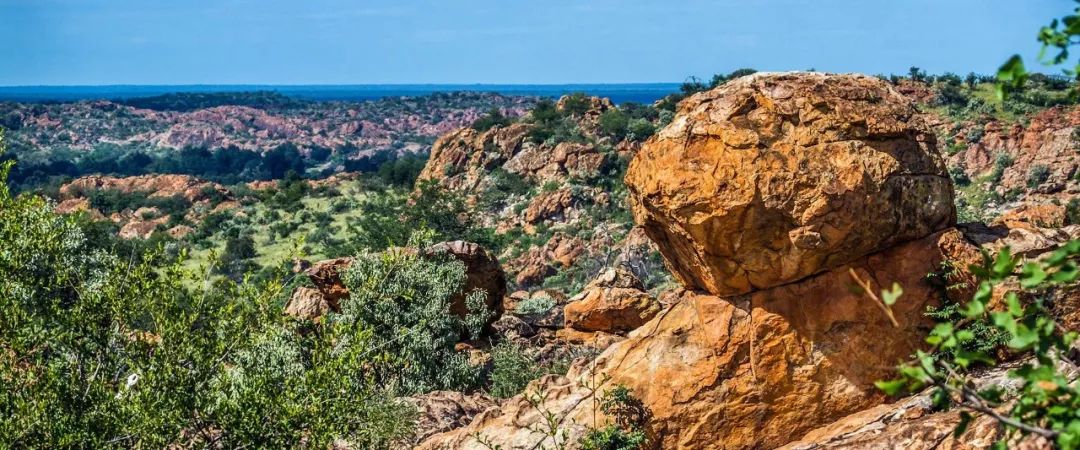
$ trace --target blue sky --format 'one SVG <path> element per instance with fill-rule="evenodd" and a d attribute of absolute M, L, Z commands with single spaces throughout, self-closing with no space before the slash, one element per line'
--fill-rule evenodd
<path fill-rule="evenodd" d="M 280 84 L 678 82 L 690 75 L 706 76 L 746 66 L 764 70 L 817 70 L 838 72 L 903 73 L 913 64 L 933 72 L 993 72 L 1010 54 L 1021 53 L 1031 66 L 1039 48 L 1033 37 L 1040 26 L 1071 11 L 1075 4 L 1072 0 L 725 0 L 614 1 L 525 0 L 359 1 L 332 0 L 0 0 L 0 85 L 205 84 Z"/>

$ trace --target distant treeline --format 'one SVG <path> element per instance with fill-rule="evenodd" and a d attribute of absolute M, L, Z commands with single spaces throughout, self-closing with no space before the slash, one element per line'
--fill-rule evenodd
<path fill-rule="evenodd" d="M 342 165 L 346 171 L 375 173 L 387 183 L 398 185 L 410 185 L 422 169 L 426 161 L 426 154 L 411 154 L 400 155 L 394 150 L 385 150 L 357 159 L 346 159 L 338 163 L 327 164 L 333 156 L 350 154 L 343 149 L 336 151 L 320 147 L 310 149 L 305 153 L 291 143 L 285 143 L 262 153 L 238 148 L 234 146 L 216 149 L 200 147 L 186 147 L 175 151 L 152 153 L 136 150 L 127 150 L 117 146 L 100 146 L 74 159 L 60 159 L 43 161 L 19 161 L 15 154 L 0 155 L 0 160 L 15 159 L 16 163 L 7 182 L 15 191 L 56 189 L 60 184 L 72 178 L 93 174 L 120 176 L 132 176 L 148 174 L 184 174 L 223 184 L 233 184 L 261 180 L 276 180 L 284 178 L 290 172 L 314 178 L 322 178 L 332 174 Z"/>
<path fill-rule="evenodd" d="M 172 93 L 155 96 L 113 100 L 114 102 L 132 107 L 163 111 L 171 111 L 188 112 L 206 108 L 222 106 L 245 106 L 263 109 L 282 109 L 302 107 L 309 103 L 272 91 L 252 91 L 248 92 L 192 93 Z"/>

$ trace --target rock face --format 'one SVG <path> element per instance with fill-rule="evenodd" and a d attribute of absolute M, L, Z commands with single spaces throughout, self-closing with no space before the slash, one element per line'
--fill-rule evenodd
<path fill-rule="evenodd" d="M 285 314 L 303 320 L 315 320 L 325 315 L 331 311 L 339 311 L 337 304 L 331 304 L 323 294 L 319 290 L 301 286 L 295 290 L 286 306 Z"/>
<path fill-rule="evenodd" d="M 466 425 L 474 416 L 487 409 L 496 406 L 495 400 L 481 394 L 467 395 L 459 392 L 449 391 L 436 391 L 425 394 L 404 399 L 416 406 L 419 412 L 415 434 L 415 442 L 418 442 L 434 434 L 446 431 Z"/>
<path fill-rule="evenodd" d="M 673 122 L 647 142 L 631 162 L 626 177 L 635 219 L 660 249 L 673 273 L 685 284 L 719 295 L 739 294 L 792 282 L 897 244 L 926 236 L 954 224 L 953 189 L 932 133 L 920 122 L 910 101 L 885 82 L 865 75 L 787 74 L 758 74 L 741 78 L 683 101 Z"/>
<path fill-rule="evenodd" d="M 897 282 L 905 287 L 904 299 L 893 307 L 900 327 L 895 329 L 872 301 L 845 288 L 852 283 L 846 266 L 816 275 L 801 282 L 728 298 L 687 290 L 680 293 L 676 304 L 600 354 L 593 368 L 576 367 L 565 377 L 545 377 L 532 386 L 548 391 L 547 408 L 563 418 L 563 424 L 592 424 L 591 391 L 582 384 L 582 378 L 610 376 L 609 385 L 624 384 L 652 410 L 650 432 L 661 449 L 737 449 L 770 448 L 784 444 L 811 430 L 884 401 L 872 382 L 889 376 L 894 365 L 903 360 L 920 344 L 932 322 L 922 314 L 927 306 L 939 302 L 939 291 L 924 278 L 948 255 L 960 232 L 949 230 L 851 262 L 850 267 L 877 287 Z M 519 396 L 506 402 L 500 410 L 482 414 L 468 427 L 431 438 L 425 448 L 484 448 L 472 437 L 478 432 L 509 448 L 531 448 L 546 436 L 527 428 L 541 416 Z M 580 436 L 583 430 L 580 425 L 567 425 L 568 436 Z"/>
<path fill-rule="evenodd" d="M 629 271 L 620 268 L 607 270 L 583 289 L 582 293 L 574 297 L 564 310 L 564 322 L 566 327 L 579 331 L 621 334 L 634 330 L 655 317 L 661 310 L 659 302 L 646 292 L 641 282 Z"/>
<path fill-rule="evenodd" d="M 100 190 L 114 190 L 126 193 L 139 192 L 150 193 L 150 197 L 165 197 L 180 196 L 190 202 L 197 202 L 208 197 L 215 191 L 222 196 L 231 197 L 231 193 L 225 190 L 222 186 L 187 175 L 149 175 L 126 177 L 117 177 L 93 175 L 76 179 L 61 187 L 60 192 L 61 197 L 66 199 L 80 197 L 84 192 Z"/>

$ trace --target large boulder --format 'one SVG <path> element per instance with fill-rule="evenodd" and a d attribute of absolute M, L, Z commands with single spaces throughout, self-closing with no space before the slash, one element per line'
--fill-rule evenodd
<path fill-rule="evenodd" d="M 933 322 L 923 314 L 928 306 L 939 304 L 941 292 L 925 278 L 963 242 L 957 230 L 950 230 L 871 255 L 805 280 L 744 295 L 724 297 L 684 289 L 675 305 L 603 352 L 592 367 L 576 366 L 564 377 L 550 376 L 535 382 L 529 389 L 547 391 L 546 411 L 536 411 L 523 396 L 509 399 L 500 408 L 479 415 L 468 427 L 435 436 L 422 444 L 422 448 L 483 449 L 475 438 L 479 434 L 506 448 L 533 448 L 547 436 L 534 430 L 547 414 L 556 414 L 573 442 L 594 419 L 592 395 L 619 383 L 629 388 L 652 412 L 649 432 L 660 449 L 740 449 L 773 448 L 797 439 L 807 432 L 886 400 L 873 382 L 891 376 L 894 367 L 919 347 Z M 894 327 L 874 302 L 846 288 L 852 283 L 848 267 L 879 289 L 896 282 L 905 287 L 903 298 L 892 307 L 900 327 Z M 607 380 L 598 390 L 587 387 L 598 380 Z"/>
<path fill-rule="evenodd" d="M 763 73 L 736 79 L 716 89 L 697 94 L 683 101 L 673 122 L 648 141 L 631 162 L 625 179 L 636 220 L 656 243 L 672 271 L 684 284 L 719 295 L 740 294 L 792 282 L 901 243 L 926 236 L 954 224 L 953 188 L 933 135 L 918 117 L 912 103 L 883 80 L 868 76 L 809 73 Z"/>
<path fill-rule="evenodd" d="M 566 327 L 579 331 L 623 334 L 639 327 L 657 315 L 661 309 L 660 303 L 645 291 L 641 282 L 625 268 L 606 269 L 596 280 L 585 287 L 581 293 L 571 299 L 564 309 L 564 323 Z"/>

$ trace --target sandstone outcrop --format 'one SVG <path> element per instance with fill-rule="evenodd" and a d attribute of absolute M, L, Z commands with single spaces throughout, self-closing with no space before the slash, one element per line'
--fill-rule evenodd
<path fill-rule="evenodd" d="M 319 290 L 301 286 L 294 291 L 286 306 L 285 314 L 303 320 L 315 320 L 325 315 L 331 311 L 339 312 L 340 310 L 336 303 L 330 303 L 328 300 Z"/>
<path fill-rule="evenodd" d="M 496 406 L 496 402 L 491 398 L 481 394 L 475 394 L 469 395 L 453 391 L 435 391 L 426 394 L 405 398 L 406 401 L 416 406 L 418 410 L 416 429 L 414 435 L 414 443 L 422 440 L 437 433 L 446 431 L 466 425 L 476 415 L 485 410 Z"/>
<path fill-rule="evenodd" d="M 921 123 L 911 102 L 882 80 L 864 75 L 789 74 L 754 74 L 684 100 L 674 121 L 647 142 L 631 162 L 626 177 L 635 219 L 659 247 L 673 273 L 685 284 L 719 295 L 739 294 L 792 282 L 906 241 L 923 237 L 954 224 L 953 188 L 931 132 Z"/>
<path fill-rule="evenodd" d="M 644 290 L 644 285 L 631 273 L 624 269 L 608 269 L 583 289 L 581 293 L 570 299 L 564 310 L 564 322 L 566 327 L 579 331 L 590 332 L 603 332 L 615 334 L 623 334 L 639 327 L 657 315 L 661 309 L 659 302 Z"/>
<path fill-rule="evenodd" d="M 919 346 L 932 323 L 923 313 L 926 307 L 940 301 L 939 291 L 925 280 L 926 274 L 952 255 L 945 254 L 958 241 L 957 230 L 949 230 L 853 261 L 848 265 L 878 288 L 897 282 L 905 287 L 904 299 L 893 307 L 900 327 L 895 329 L 872 301 L 844 287 L 852 284 L 846 265 L 798 282 L 728 298 L 685 290 L 676 304 L 604 351 L 591 367 L 574 367 L 566 377 L 549 376 L 533 383 L 532 388 L 547 391 L 547 409 L 561 417 L 568 437 L 578 437 L 593 420 L 591 390 L 584 386 L 583 379 L 605 375 L 611 377 L 607 385 L 624 384 L 650 408 L 653 416 L 649 430 L 660 449 L 737 449 L 768 448 L 782 445 L 809 431 L 884 401 L 872 382 L 890 376 L 893 367 Z M 497 409 L 481 414 L 467 427 L 430 438 L 421 448 L 483 448 L 473 437 L 477 432 L 508 448 L 532 448 L 546 437 L 528 427 L 542 418 L 522 397 L 514 397 Z"/>
<path fill-rule="evenodd" d="M 224 196 L 232 196 L 229 192 L 219 185 L 212 183 L 187 175 L 147 175 L 127 177 L 119 177 L 92 175 L 73 180 L 60 188 L 60 196 L 65 199 L 81 197 L 83 193 L 91 191 L 116 190 L 124 193 L 143 192 L 147 193 L 152 197 L 166 197 L 179 196 L 190 202 L 195 202 L 203 200 L 210 196 L 213 190 Z"/>
<path fill-rule="evenodd" d="M 549 439 L 534 426 L 554 414 L 567 441 L 576 442 L 590 424 L 606 420 L 595 408 L 594 395 L 613 385 L 625 385 L 652 412 L 647 431 L 656 449 L 749 449 L 778 447 L 818 428 L 886 401 L 873 382 L 891 376 L 895 367 L 920 347 L 933 322 L 923 312 L 944 300 L 941 288 L 926 277 L 947 260 L 965 261 L 979 256 L 977 248 L 954 227 L 953 188 L 932 136 L 908 100 L 878 78 L 801 73 L 797 74 L 760 74 L 741 78 L 683 101 L 672 123 L 644 145 L 632 161 L 626 179 L 636 222 L 656 246 L 685 289 L 663 295 L 668 306 L 606 349 L 590 364 L 576 364 L 565 377 L 549 376 L 533 382 L 529 389 L 547 396 L 541 412 L 521 395 L 477 416 L 467 427 L 430 437 L 421 448 L 482 448 L 477 435 L 505 448 L 535 448 Z M 892 308 L 897 326 L 866 296 L 853 290 L 852 272 L 878 290 L 898 282 L 906 292 Z M 587 289 L 578 300 L 583 307 L 591 292 L 642 287 L 616 272 Z M 580 324 L 590 308 L 567 307 L 567 323 Z M 567 327 L 561 337 L 585 342 L 584 332 Z M 638 244 L 635 253 L 647 253 L 647 246 Z"/>

